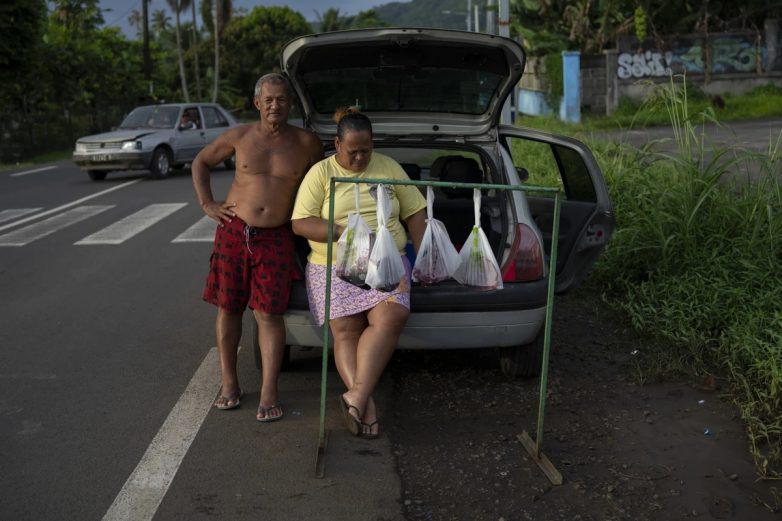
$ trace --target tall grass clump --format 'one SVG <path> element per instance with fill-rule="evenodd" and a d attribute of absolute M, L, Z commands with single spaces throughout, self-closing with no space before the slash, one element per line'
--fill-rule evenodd
<path fill-rule="evenodd" d="M 657 338 L 654 367 L 665 366 L 673 373 L 679 371 L 715 374 L 727 378 L 729 391 L 745 422 L 750 448 L 761 478 L 782 478 L 782 193 L 780 189 L 782 134 L 763 154 L 741 149 L 707 147 L 701 124 L 714 118 L 711 110 L 690 114 L 686 87 L 672 83 L 658 90 L 654 98 L 667 110 L 676 146 L 675 153 L 654 152 L 654 147 L 638 150 L 607 142 L 595 143 L 595 152 L 604 169 L 616 215 L 617 229 L 592 278 L 604 286 L 606 300 L 626 311 L 635 327 Z"/>

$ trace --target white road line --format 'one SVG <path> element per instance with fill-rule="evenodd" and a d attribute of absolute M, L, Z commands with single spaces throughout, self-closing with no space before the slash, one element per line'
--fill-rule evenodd
<path fill-rule="evenodd" d="M 219 389 L 220 381 L 217 347 L 213 347 L 207 354 L 185 390 L 151 443 L 147 450 L 104 516 L 102 521 L 147 521 L 153 518 L 180 466 L 182 461 L 212 406 L 213 400 Z"/>
<path fill-rule="evenodd" d="M 24 215 L 41 210 L 40 206 L 39 208 L 25 208 L 9 209 L 0 211 L 0 223 L 15 219 Z"/>
<path fill-rule="evenodd" d="M 170 242 L 174 243 L 197 242 L 213 242 L 217 225 L 215 221 L 207 216 L 205 216 Z"/>
<path fill-rule="evenodd" d="M 95 193 L 77 200 L 65 204 L 38 214 L 33 215 L 17 221 L 0 226 L 0 231 L 23 224 L 32 220 L 52 214 L 73 206 L 77 205 L 89 200 L 129 186 L 144 180 L 143 178 L 121 184 L 100 192 Z"/>
<path fill-rule="evenodd" d="M 114 207 L 114 205 L 105 205 L 103 206 L 81 206 L 54 216 L 50 218 L 0 236 L 0 246 L 22 246 L 91 217 L 109 209 Z"/>
<path fill-rule="evenodd" d="M 45 171 L 53 169 L 57 167 L 56 165 L 51 165 L 53 166 L 49 166 L 26 171 L 18 172 L 11 174 L 10 173 L 10 177 L 18 177 L 34 173 L 39 172 Z"/>
<path fill-rule="evenodd" d="M 152 204 L 124 218 L 109 226 L 74 243 L 76 245 L 103 245 L 107 244 L 114 245 L 122 243 L 155 224 L 171 214 L 187 205 L 187 203 L 164 203 L 160 204 Z"/>

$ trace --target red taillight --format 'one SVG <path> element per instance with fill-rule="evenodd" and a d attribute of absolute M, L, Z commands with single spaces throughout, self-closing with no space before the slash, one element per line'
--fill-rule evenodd
<path fill-rule="evenodd" d="M 503 282 L 519 282 L 539 280 L 544 277 L 544 257 L 540 243 L 534 231 L 527 224 L 516 224 L 516 232 L 509 256 L 503 271 Z"/>

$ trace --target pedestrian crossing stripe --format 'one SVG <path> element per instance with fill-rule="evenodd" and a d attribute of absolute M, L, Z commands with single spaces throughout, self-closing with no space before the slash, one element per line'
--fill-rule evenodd
<path fill-rule="evenodd" d="M 196 242 L 213 242 L 217 224 L 214 220 L 207 216 L 206 215 L 172 241 L 173 243 Z"/>
<path fill-rule="evenodd" d="M 74 243 L 76 245 L 116 245 L 124 242 L 145 230 L 183 207 L 188 203 L 171 203 L 169 204 L 152 204 L 124 218 L 109 226 Z"/>
<path fill-rule="evenodd" d="M 118 245 L 141 233 L 187 205 L 187 203 L 162 203 L 152 204 L 74 243 L 74 245 Z M 24 246 L 98 214 L 116 205 L 104 206 L 81 206 L 57 213 L 47 219 L 38 221 L 0 236 L 0 247 L 15 247 Z M 217 223 L 207 216 L 203 216 L 192 225 L 173 239 L 171 243 L 213 243 Z M 14 219 L 19 219 L 19 226 L 36 218 L 35 212 L 40 212 L 42 208 L 13 208 L 0 210 L 0 223 L 6 223 L 2 228 L 14 228 Z M 42 212 L 42 217 L 52 212 Z"/>
<path fill-rule="evenodd" d="M 114 205 L 100 205 L 96 206 L 83 206 L 74 208 L 53 216 L 49 218 L 13 231 L 4 235 L 0 235 L 0 246 L 23 246 L 36 240 L 47 236 L 67 227 L 87 219 L 114 207 Z"/>
<path fill-rule="evenodd" d="M 19 208 L 15 209 L 8 209 L 0 211 L 0 223 L 12 220 L 37 211 L 41 210 L 43 208 Z"/>

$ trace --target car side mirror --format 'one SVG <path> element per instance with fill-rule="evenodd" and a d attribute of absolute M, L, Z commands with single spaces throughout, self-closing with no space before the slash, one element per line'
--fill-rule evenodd
<path fill-rule="evenodd" d="M 524 182 L 528 181 L 529 177 L 529 173 L 527 169 L 523 167 L 516 167 L 516 170 L 518 175 L 521 182 Z"/>

